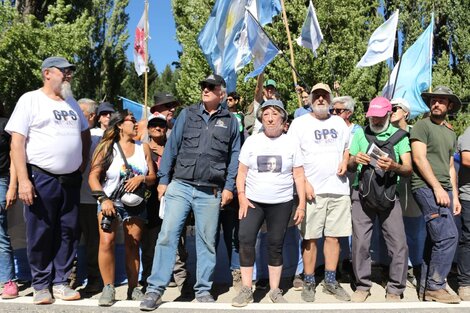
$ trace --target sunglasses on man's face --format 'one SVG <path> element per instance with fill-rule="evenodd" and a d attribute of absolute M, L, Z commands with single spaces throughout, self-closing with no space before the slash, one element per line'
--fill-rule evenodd
<path fill-rule="evenodd" d="M 207 88 L 210 91 L 214 91 L 214 90 L 216 87 L 216 85 L 208 83 L 203 83 L 199 86 L 201 86 L 201 90 L 203 91 Z"/>
<path fill-rule="evenodd" d="M 334 114 L 339 115 L 346 111 L 347 111 L 349 110 L 342 108 L 344 109 L 338 108 L 333 108 L 329 110 L 330 112 L 330 114 Z"/>
<path fill-rule="evenodd" d="M 64 68 L 54 67 L 57 69 L 66 77 L 68 76 L 72 76 L 74 74 L 74 70 L 71 68 Z"/>

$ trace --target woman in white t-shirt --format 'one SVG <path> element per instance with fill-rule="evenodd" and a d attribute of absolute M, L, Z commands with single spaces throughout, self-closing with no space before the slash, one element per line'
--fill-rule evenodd
<path fill-rule="evenodd" d="M 114 248 L 119 217 L 123 223 L 124 239 L 126 258 L 126 270 L 128 281 L 128 299 L 141 300 L 143 296 L 141 290 L 137 288 L 140 262 L 139 253 L 139 245 L 142 235 L 142 231 L 146 221 L 146 214 L 145 205 L 134 207 L 128 207 L 123 204 L 120 199 L 110 199 L 121 181 L 126 175 L 127 169 L 123 158 L 119 150 L 120 145 L 134 176 L 126 181 L 124 188 L 126 192 L 133 192 L 142 184 L 149 186 L 155 183 L 156 177 L 150 151 L 148 144 L 133 140 L 137 133 L 137 121 L 128 110 L 111 114 L 109 125 L 95 151 L 93 157 L 89 179 L 89 183 L 93 194 L 98 198 L 98 217 L 100 224 L 100 239 L 98 261 L 104 285 L 103 291 L 99 301 L 99 306 L 111 306 L 115 300 L 114 282 L 115 278 L 115 263 Z"/>
<path fill-rule="evenodd" d="M 266 100 L 257 112 L 257 117 L 263 126 L 263 132 L 253 135 L 246 140 L 240 152 L 237 180 L 238 199 L 240 204 L 239 213 L 240 224 L 239 229 L 239 250 L 242 279 L 242 287 L 239 294 L 232 300 L 232 305 L 238 307 L 244 306 L 253 301 L 252 284 L 253 267 L 255 260 L 255 246 L 257 234 L 262 224 L 266 220 L 267 229 L 269 281 L 271 290 L 269 294 L 270 300 L 275 303 L 281 303 L 286 302 L 279 287 L 283 261 L 282 250 L 284 238 L 292 210 L 294 183 L 299 195 L 305 195 L 305 181 L 302 157 L 299 145 L 283 133 L 284 125 L 287 120 L 287 114 L 281 101 L 277 100 Z M 305 214 L 305 196 L 301 196 L 294 217 L 296 224 L 301 222 Z"/>

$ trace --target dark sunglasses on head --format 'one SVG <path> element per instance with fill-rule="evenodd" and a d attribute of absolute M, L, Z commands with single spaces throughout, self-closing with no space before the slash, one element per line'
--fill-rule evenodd
<path fill-rule="evenodd" d="M 216 87 L 216 85 L 204 82 L 205 83 L 201 83 L 201 89 L 202 91 L 206 89 L 206 88 L 210 91 L 214 91 L 214 90 Z"/>
<path fill-rule="evenodd" d="M 348 111 L 347 109 L 333 108 L 329 110 L 330 112 L 330 114 L 334 114 L 338 115 L 344 113 L 342 112 Z"/>

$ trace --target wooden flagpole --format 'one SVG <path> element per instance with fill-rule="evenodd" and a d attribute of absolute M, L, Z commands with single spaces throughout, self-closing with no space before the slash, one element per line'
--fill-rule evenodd
<path fill-rule="evenodd" d="M 144 50 L 145 60 L 144 85 L 144 110 L 143 115 L 144 119 L 147 119 L 148 96 L 148 0 L 145 0 L 144 9 L 145 20 L 144 27 Z"/>
<path fill-rule="evenodd" d="M 286 30 L 287 35 L 290 54 L 291 62 L 292 65 L 295 69 L 295 62 L 292 43 L 288 23 L 285 7 L 284 0 L 280 0 L 282 8 L 282 12 L 283 20 Z M 295 87 L 296 85 L 297 87 L 297 76 L 295 70 L 292 70 L 292 74 Z M 299 107 L 302 107 L 301 95 L 298 92 L 297 95 L 298 103 Z"/>

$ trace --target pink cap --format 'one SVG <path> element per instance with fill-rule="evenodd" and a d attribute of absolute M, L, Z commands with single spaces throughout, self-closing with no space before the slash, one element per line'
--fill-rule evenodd
<path fill-rule="evenodd" d="M 390 102 L 387 98 L 383 97 L 376 97 L 370 102 L 366 117 L 384 117 L 387 113 L 391 112 L 392 106 Z"/>

